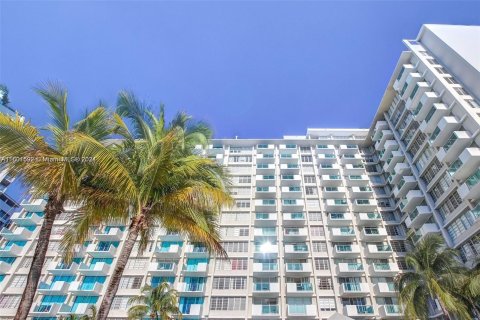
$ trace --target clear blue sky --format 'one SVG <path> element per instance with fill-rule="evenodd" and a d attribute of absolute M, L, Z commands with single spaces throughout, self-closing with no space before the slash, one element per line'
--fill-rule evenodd
<path fill-rule="evenodd" d="M 12 105 L 38 125 L 44 125 L 47 120 L 46 107 L 32 91 L 32 87 L 45 80 L 59 80 L 69 89 L 71 110 L 77 117 L 101 99 L 113 106 L 119 89 L 128 89 L 155 105 L 165 102 L 169 117 L 178 110 L 184 110 L 198 118 L 210 122 L 215 129 L 216 137 L 280 137 L 285 134 L 304 134 L 307 127 L 369 127 L 403 46 L 401 39 L 414 39 L 423 23 L 480 24 L 480 1 L 404 2 L 300 2 L 247 1 L 243 2 L 197 1 L 193 2 L 127 1 L 116 2 L 72 1 L 1 1 L 1 34 L 0 81 L 9 87 Z"/>

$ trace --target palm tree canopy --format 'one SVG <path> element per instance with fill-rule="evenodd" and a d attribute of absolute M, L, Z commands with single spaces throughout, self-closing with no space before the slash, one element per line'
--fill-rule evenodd
<path fill-rule="evenodd" d="M 95 165 L 99 167 L 94 176 L 86 177 L 82 182 L 82 197 L 87 199 L 83 204 L 82 213 L 74 219 L 73 226 L 64 237 L 63 245 L 69 253 L 74 244 L 83 242 L 90 237 L 91 226 L 108 223 L 112 221 L 127 223 L 134 217 L 142 217 L 140 232 L 141 248 L 144 248 L 157 226 L 162 226 L 169 230 L 186 233 L 194 241 L 204 242 L 211 251 L 221 254 L 225 253 L 219 242 L 218 217 L 221 207 L 233 203 L 228 191 L 229 183 L 225 169 L 212 160 L 193 154 L 194 145 L 207 143 L 212 131 L 205 124 L 198 122 L 192 122 L 190 117 L 182 113 L 178 114 L 169 125 L 165 125 L 163 106 L 158 116 L 154 115 L 147 106 L 137 100 L 133 94 L 123 92 L 119 95 L 117 112 L 113 117 L 115 139 L 110 141 L 108 146 L 99 143 L 81 133 L 72 133 L 77 142 L 68 146 L 69 152 L 96 159 Z"/>
<path fill-rule="evenodd" d="M 128 302 L 131 306 L 128 311 L 128 318 L 133 320 L 136 319 L 142 319 L 150 315 L 154 315 L 155 317 L 163 320 L 166 319 L 171 319 L 173 315 L 181 319 L 181 313 L 178 307 L 178 295 L 177 291 L 171 288 L 168 282 L 163 282 L 156 288 L 146 285 L 141 290 L 141 295 L 130 298 Z"/>
<path fill-rule="evenodd" d="M 437 298 L 442 306 L 450 313 L 456 315 L 462 319 L 471 319 L 469 312 L 464 303 L 453 294 L 454 280 L 463 275 L 464 269 L 458 258 L 458 252 L 451 248 L 446 247 L 443 238 L 438 235 L 427 235 L 423 240 L 416 244 L 413 250 L 406 255 L 406 264 L 414 271 L 399 274 L 396 279 L 396 286 L 399 293 L 399 300 L 403 308 L 405 317 L 409 319 L 428 319 L 428 299 L 433 299 Z"/>

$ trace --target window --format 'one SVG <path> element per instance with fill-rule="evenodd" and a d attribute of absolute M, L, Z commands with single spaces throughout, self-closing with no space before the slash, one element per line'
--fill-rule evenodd
<path fill-rule="evenodd" d="M 230 158 L 230 162 L 233 163 L 247 163 L 252 162 L 252 157 L 250 156 L 231 156 Z"/>
<path fill-rule="evenodd" d="M 456 94 L 463 95 L 468 95 L 468 94 L 463 88 L 459 87 L 455 87 L 454 90 L 458 93 Z"/>
<path fill-rule="evenodd" d="M 126 267 L 124 268 L 131 270 L 140 270 L 145 269 L 148 259 L 146 258 L 130 258 L 127 262 Z"/>
<path fill-rule="evenodd" d="M 9 287 L 20 288 L 24 288 L 26 284 L 27 280 L 27 275 L 17 275 L 13 276 L 11 281 L 9 285 Z"/>
<path fill-rule="evenodd" d="M 250 201 L 248 200 L 236 200 L 235 203 L 235 207 L 238 208 L 250 208 Z"/>
<path fill-rule="evenodd" d="M 319 297 L 319 302 L 318 300 L 319 307 L 321 311 L 335 311 L 336 309 L 335 303 L 335 299 L 331 297 Z"/>
<path fill-rule="evenodd" d="M 0 309 L 13 309 L 17 308 L 20 302 L 21 296 L 19 295 L 0 295 Z"/>
<path fill-rule="evenodd" d="M 301 157 L 301 161 L 305 163 L 309 163 L 313 162 L 313 160 L 312 156 L 306 155 L 302 155 Z"/>
<path fill-rule="evenodd" d="M 314 226 L 310 227 L 310 235 L 316 237 L 321 237 L 325 236 L 324 227 L 322 226 Z"/>
<path fill-rule="evenodd" d="M 306 196 L 307 195 L 317 195 L 317 189 L 316 187 L 309 186 L 305 187 Z"/>
<path fill-rule="evenodd" d="M 399 226 L 401 225 L 387 225 L 386 228 L 387 234 L 390 236 L 401 236 L 404 234 L 402 228 Z"/>
<path fill-rule="evenodd" d="M 305 175 L 304 178 L 304 182 L 307 183 L 315 183 L 316 181 L 315 176 L 313 175 Z"/>
<path fill-rule="evenodd" d="M 223 242 L 222 245 L 226 252 L 248 252 L 248 242 Z"/>
<path fill-rule="evenodd" d="M 128 300 L 132 297 L 126 296 L 115 296 L 112 303 L 111 309 L 116 310 L 127 310 L 129 307 Z"/>
<path fill-rule="evenodd" d="M 237 176 L 235 180 L 239 183 L 251 183 L 251 176 Z"/>
<path fill-rule="evenodd" d="M 452 212 L 460 205 L 462 201 L 457 191 L 453 191 L 440 206 L 440 210 L 439 210 L 443 217 Z"/>
<path fill-rule="evenodd" d="M 59 236 L 64 235 L 67 227 L 65 226 L 53 226 L 52 229 L 51 233 L 52 237 L 54 235 Z"/>
<path fill-rule="evenodd" d="M 316 210 L 320 209 L 320 204 L 318 200 L 319 199 L 307 199 L 306 201 L 306 205 L 308 209 L 316 209 Z"/>
<path fill-rule="evenodd" d="M 215 270 L 220 271 L 228 271 L 243 270 L 247 270 L 248 266 L 248 259 L 246 258 L 231 258 L 229 259 L 216 259 L 215 266 Z"/>
<path fill-rule="evenodd" d="M 246 308 L 246 298 L 244 297 L 221 297 L 215 296 L 210 299 L 212 300 L 211 301 L 210 310 L 245 310 Z"/>
<path fill-rule="evenodd" d="M 310 222 L 315 221 L 322 221 L 322 213 L 320 212 L 309 212 L 308 217 L 309 215 L 309 220 Z"/>
<path fill-rule="evenodd" d="M 237 236 L 244 237 L 249 236 L 249 228 L 247 227 L 222 227 L 221 230 L 221 234 L 226 237 L 239 237 Z"/>
<path fill-rule="evenodd" d="M 240 222 L 244 223 L 248 223 L 250 220 L 250 214 L 248 213 L 235 212 L 231 212 L 225 213 L 224 211 L 221 216 L 221 223 L 224 224 L 228 224 Z"/>
<path fill-rule="evenodd" d="M 319 290 L 333 290 L 333 286 L 331 277 L 320 277 L 318 278 L 317 279 L 317 285 Z"/>
<path fill-rule="evenodd" d="M 121 278 L 120 283 L 120 288 L 125 289 L 137 289 L 141 287 L 143 276 L 125 276 Z"/>
<path fill-rule="evenodd" d="M 238 289 L 246 289 L 247 277 L 214 277 L 213 282 L 213 289 L 223 290 Z"/>
<path fill-rule="evenodd" d="M 392 240 L 390 243 L 393 251 L 396 252 L 407 252 L 407 247 L 406 249 L 405 241 L 397 240 Z"/>
<path fill-rule="evenodd" d="M 50 241 L 48 244 L 48 251 L 53 251 L 58 252 L 60 248 L 60 242 L 58 241 Z"/>
<path fill-rule="evenodd" d="M 329 259 L 325 258 L 315 258 L 314 262 L 315 264 L 315 269 L 318 270 L 329 270 Z"/>
<path fill-rule="evenodd" d="M 327 252 L 327 247 L 326 242 L 320 241 L 316 241 L 318 242 L 313 242 L 313 244 L 312 248 L 313 252 Z"/>
<path fill-rule="evenodd" d="M 20 267 L 23 268 L 30 268 L 31 264 L 32 264 L 33 258 L 31 257 L 27 257 L 21 262 Z"/>

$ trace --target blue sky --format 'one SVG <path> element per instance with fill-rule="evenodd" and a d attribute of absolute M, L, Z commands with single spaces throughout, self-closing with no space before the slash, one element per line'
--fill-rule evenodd
<path fill-rule="evenodd" d="M 128 89 L 155 106 L 165 103 L 169 117 L 180 109 L 212 124 L 216 137 L 277 138 L 285 134 L 303 135 L 308 127 L 369 127 L 403 46 L 401 39 L 414 39 L 423 23 L 480 24 L 480 1 L 434 2 L 430 1 L 386 2 L 341 1 L 333 2 L 214 1 L 174 2 L 108 1 L 102 2 L 82 1 L 1 1 L 0 81 L 9 87 L 12 104 L 36 124 L 43 125 L 48 121 L 46 107 L 32 90 L 35 85 L 45 80 L 59 80 L 69 89 L 71 111 L 77 118 L 101 99 L 113 106 L 119 89 Z"/>

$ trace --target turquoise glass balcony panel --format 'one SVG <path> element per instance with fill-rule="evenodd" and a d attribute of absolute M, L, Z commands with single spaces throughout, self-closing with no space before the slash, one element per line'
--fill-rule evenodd
<path fill-rule="evenodd" d="M 373 314 L 373 306 L 359 305 L 357 307 L 357 313 L 360 314 Z"/>
<path fill-rule="evenodd" d="M 98 299 L 98 297 L 96 296 L 77 296 L 72 307 L 71 312 L 74 313 L 76 312 L 78 307 L 83 304 L 90 304 L 92 305 L 97 303 Z"/>
<path fill-rule="evenodd" d="M 297 291 L 312 291 L 313 289 L 313 287 L 311 283 L 297 283 L 296 286 Z"/>
<path fill-rule="evenodd" d="M 277 314 L 279 313 L 279 309 L 278 305 L 262 305 L 262 309 L 261 310 L 262 314 Z"/>

